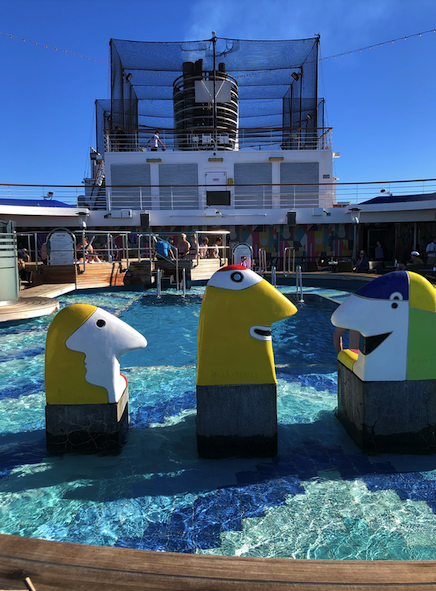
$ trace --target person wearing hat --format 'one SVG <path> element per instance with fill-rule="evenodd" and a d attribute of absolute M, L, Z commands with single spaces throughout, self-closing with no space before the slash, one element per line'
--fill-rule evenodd
<path fill-rule="evenodd" d="M 418 251 L 412 251 L 411 254 L 411 259 L 408 264 L 408 267 L 421 267 L 424 265 L 423 261 L 420 257 L 420 255 Z"/>

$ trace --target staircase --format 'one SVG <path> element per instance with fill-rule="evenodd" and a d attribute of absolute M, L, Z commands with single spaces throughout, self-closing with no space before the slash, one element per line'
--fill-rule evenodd
<path fill-rule="evenodd" d="M 197 266 L 193 266 L 191 270 L 191 281 L 202 281 L 209 280 L 212 275 L 222 266 L 226 265 L 228 261 L 221 259 L 222 263 L 220 266 L 220 259 L 199 259 Z"/>

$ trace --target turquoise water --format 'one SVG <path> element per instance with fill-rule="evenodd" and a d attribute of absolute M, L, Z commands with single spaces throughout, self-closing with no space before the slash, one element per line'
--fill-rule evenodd
<path fill-rule="evenodd" d="M 197 458 L 195 428 L 195 372 L 197 327 L 203 289 L 194 288 L 185 299 L 165 292 L 159 301 L 154 293 L 123 292 L 69 295 L 60 298 L 63 305 L 79 302 L 93 303 L 119 316 L 146 336 L 148 347 L 121 357 L 123 371 L 129 381 L 131 427 L 126 444 L 119 455 L 49 455 L 45 449 L 44 351 L 46 332 L 52 316 L 0 327 L 0 532 L 54 540 L 165 551 L 242 556 L 349 559 L 436 559 L 436 458 L 432 456 L 385 455 L 365 456 L 351 441 L 334 415 L 336 400 L 336 356 L 333 348 L 330 318 L 334 303 L 298 303 L 298 314 L 273 326 L 273 341 L 278 381 L 279 454 L 273 459 L 249 459 L 201 460 Z M 323 290 L 324 294 L 340 301 L 348 294 Z"/>

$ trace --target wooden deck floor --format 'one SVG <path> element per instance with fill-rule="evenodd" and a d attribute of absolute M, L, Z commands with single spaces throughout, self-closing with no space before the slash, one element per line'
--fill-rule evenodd
<path fill-rule="evenodd" d="M 63 294 L 75 290 L 75 283 L 71 284 L 41 285 L 21 291 L 19 300 L 7 305 L 0 306 L 0 323 L 34 318 L 53 313 L 59 309 L 59 303 L 55 298 Z"/>
<path fill-rule="evenodd" d="M 0 584 L 2 589 L 25 589 L 23 579 L 29 577 L 37 591 L 70 590 L 95 591 L 99 590 L 112 591 L 152 590 L 167 591 L 275 591 L 289 589 L 300 591 L 403 590 L 418 591 L 436 589 L 436 561 L 412 561 L 408 562 L 386 561 L 343 561 L 241 558 L 153 552 L 107 547 L 90 546 L 46 541 L 15 536 L 0 535 Z"/>

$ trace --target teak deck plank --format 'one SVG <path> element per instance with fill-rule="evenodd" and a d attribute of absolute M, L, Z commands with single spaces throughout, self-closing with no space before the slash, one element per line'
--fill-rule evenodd
<path fill-rule="evenodd" d="M 29 576 L 37 591 L 51 591 L 56 589 L 82 591 L 96 591 L 102 589 L 106 591 L 126 591 L 134 589 L 164 591 L 201 591 L 258 591 L 292 589 L 301 591 L 364 590 L 409 590 L 436 589 L 436 561 L 343 561 L 246 558 L 153 552 L 118 548 L 93 546 L 56 542 L 13 536 L 0 535 L 0 586 L 18 588 L 17 582 Z"/>

